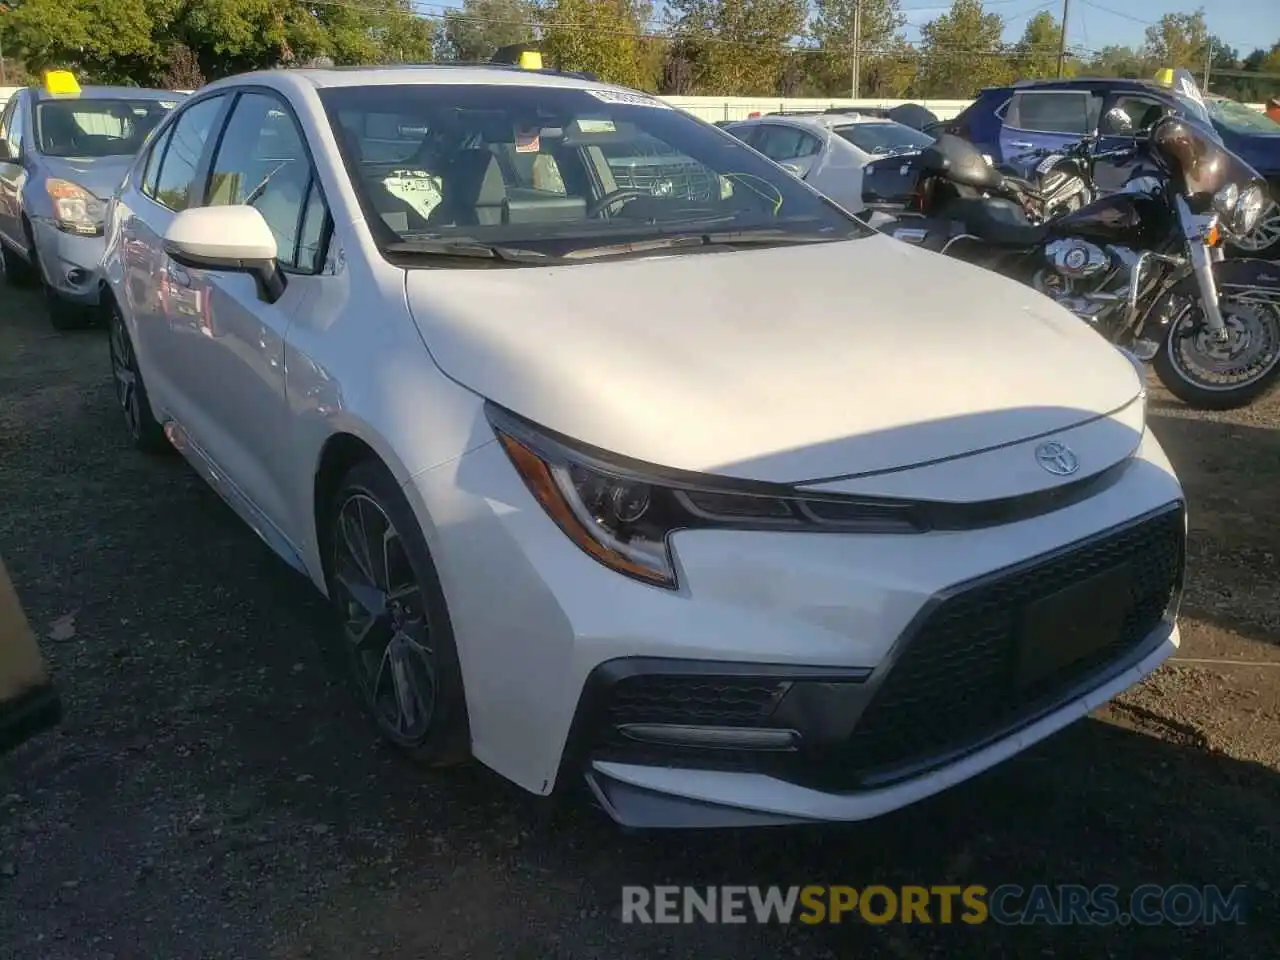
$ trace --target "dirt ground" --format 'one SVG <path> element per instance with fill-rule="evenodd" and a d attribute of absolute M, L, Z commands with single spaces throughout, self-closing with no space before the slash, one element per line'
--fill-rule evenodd
<path fill-rule="evenodd" d="M 424 774 L 378 745 L 321 651 L 326 612 L 311 588 L 277 560 L 177 458 L 149 459 L 129 449 L 111 395 L 103 331 L 56 335 L 34 295 L 0 292 L 0 547 L 68 706 L 65 725 L 0 761 L 0 956 L 31 960 L 114 958 L 626 958 L 1098 957 L 1280 957 L 1280 409 L 1280 394 L 1241 414 L 1196 416 L 1156 391 L 1152 423 L 1187 485 L 1193 528 L 1181 656 L 1142 687 L 1013 762 L 940 797 L 871 824 L 839 828 L 626 835 L 582 799 L 548 808 L 480 768 Z M 633 926 L 619 922 L 622 884 L 1038 884 L 1247 884 L 1252 902 L 1243 925 L 1122 927 L 980 926 Z"/>

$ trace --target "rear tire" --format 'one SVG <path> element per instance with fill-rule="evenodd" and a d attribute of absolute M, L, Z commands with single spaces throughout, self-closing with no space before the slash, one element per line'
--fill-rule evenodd
<path fill-rule="evenodd" d="M 416 518 L 397 481 L 381 463 L 366 459 L 352 467 L 339 483 L 337 492 L 326 508 L 322 542 L 329 595 L 340 619 L 342 652 L 348 680 L 361 705 L 383 738 L 414 761 L 429 766 L 451 766 L 470 759 L 470 738 L 462 674 L 441 583 Z"/>

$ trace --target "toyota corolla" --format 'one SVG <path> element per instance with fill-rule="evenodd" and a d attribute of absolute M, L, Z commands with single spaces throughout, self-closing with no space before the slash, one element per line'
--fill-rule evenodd
<path fill-rule="evenodd" d="M 176 447 L 269 546 L 331 599 L 355 692 L 384 737 L 429 764 L 475 758 L 536 795 L 586 781 L 609 815 L 629 826 L 688 826 L 866 819 L 919 800 L 1006 760 L 1150 674 L 1176 647 L 1186 524 L 1181 486 L 1147 425 L 1141 369 L 1062 309 L 1016 283 L 878 235 L 733 137 L 652 97 L 570 74 L 496 66 L 433 66 L 346 70 L 280 70 L 232 77 L 197 90 L 152 135 L 108 213 L 106 271 L 115 390 L 133 443 L 146 451 Z M 615 178 L 616 158 L 655 157 L 645 183 Z"/>

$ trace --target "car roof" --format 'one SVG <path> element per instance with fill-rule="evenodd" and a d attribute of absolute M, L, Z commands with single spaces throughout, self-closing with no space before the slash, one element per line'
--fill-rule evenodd
<path fill-rule="evenodd" d="M 78 92 L 54 94 L 39 86 L 30 86 L 35 100 L 79 100 L 112 99 L 152 100 L 162 101 L 167 100 L 182 99 L 187 95 L 174 90 L 120 86 L 88 85 L 80 88 Z"/>
<path fill-rule="evenodd" d="M 1112 88 L 1139 89 L 1152 92 L 1162 92 L 1169 96 L 1173 95 L 1168 87 L 1155 81 L 1135 78 L 1101 77 L 1074 77 L 1070 78 L 1048 78 L 1021 80 L 1008 85 L 1000 85 L 984 88 L 981 93 L 996 92 L 1022 91 L 1042 89 L 1050 90 L 1079 88 L 1090 89 L 1102 86 Z"/>
<path fill-rule="evenodd" d="M 424 64 L 420 65 L 387 65 L 348 67 L 292 68 L 259 71 L 226 77 L 202 88 L 202 92 L 213 88 L 279 80 L 285 77 L 322 89 L 327 88 L 395 85 L 490 85 L 533 86 L 621 91 L 634 94 L 638 92 L 571 73 L 549 70 L 537 70 L 502 64 Z"/>
<path fill-rule="evenodd" d="M 852 114 L 822 114 L 808 115 L 786 114 L 772 114 L 735 122 L 757 124 L 763 122 L 777 122 L 810 127 L 823 130 L 832 130 L 836 128 L 865 123 L 891 124 L 896 122 L 884 117 Z"/>

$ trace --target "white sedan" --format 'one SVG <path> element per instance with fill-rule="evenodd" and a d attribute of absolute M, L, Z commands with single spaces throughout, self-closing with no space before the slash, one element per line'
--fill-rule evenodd
<path fill-rule="evenodd" d="M 734 138 L 649 96 L 570 75 L 497 66 L 264 71 L 217 81 L 187 98 L 149 140 L 107 212 L 105 269 L 115 390 L 133 444 L 146 451 L 175 447 L 276 553 L 331 599 L 353 686 L 381 735 L 425 763 L 477 759 L 536 795 L 586 781 L 610 816 L 638 827 L 866 819 L 909 804 L 987 769 L 1067 725 L 1151 672 L 1176 648 L 1185 534 L 1183 491 L 1146 422 L 1141 370 L 1068 313 L 1020 284 L 879 235 Z M 682 183 L 616 181 L 610 159 L 661 155 Z"/>
<path fill-rule="evenodd" d="M 771 115 L 725 125 L 724 129 L 776 162 L 851 212 L 862 213 L 865 209 L 862 193 L 863 167 L 876 158 L 918 152 L 934 142 L 934 137 L 889 119 L 846 114 L 824 114 L 812 116 Z"/>

